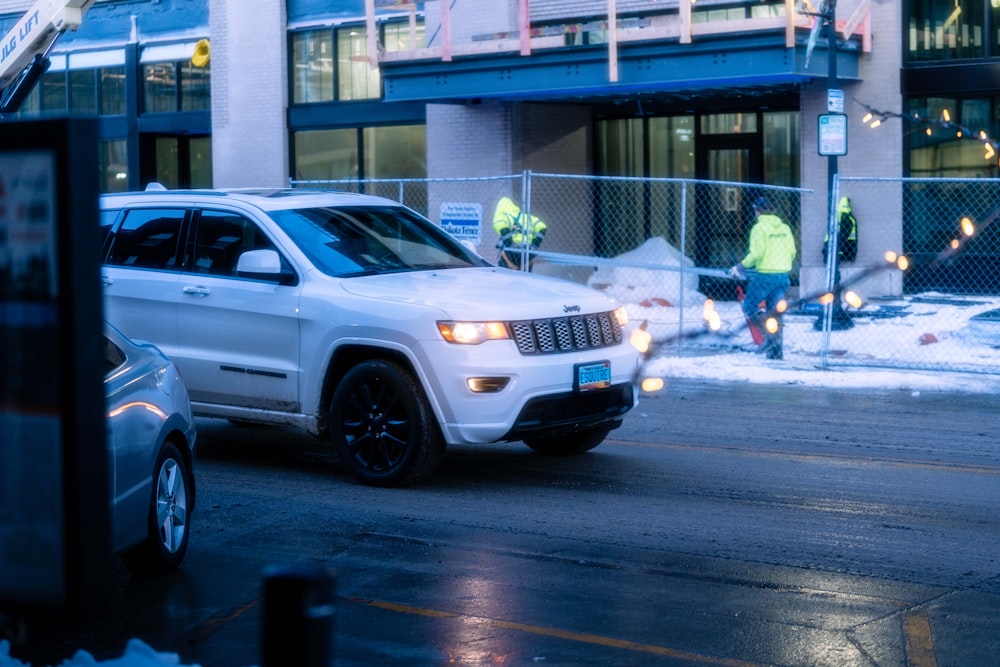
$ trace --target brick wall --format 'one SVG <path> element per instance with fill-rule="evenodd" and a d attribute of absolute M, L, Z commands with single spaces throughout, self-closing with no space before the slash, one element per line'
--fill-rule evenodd
<path fill-rule="evenodd" d="M 288 153 L 288 133 L 286 128 L 287 86 L 285 0 L 243 0 L 239 3 L 211 0 L 210 9 L 212 88 L 213 176 L 214 187 L 264 186 L 279 187 L 287 185 Z"/>

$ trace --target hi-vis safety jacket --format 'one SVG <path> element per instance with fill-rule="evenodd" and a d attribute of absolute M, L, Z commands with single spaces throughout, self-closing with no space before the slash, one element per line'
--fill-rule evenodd
<path fill-rule="evenodd" d="M 854 261 L 857 253 L 857 221 L 853 213 L 849 198 L 845 196 L 839 200 L 837 213 L 838 219 L 838 253 L 841 259 L 848 261 Z M 826 257 L 829 243 L 829 231 L 824 238 L 824 257 Z"/>
<path fill-rule="evenodd" d="M 796 252 L 794 236 L 790 227 L 774 214 L 761 214 L 750 231 L 749 251 L 742 261 L 743 266 L 761 273 L 789 273 L 796 256 Z"/>
<path fill-rule="evenodd" d="M 526 220 L 519 207 L 509 197 L 502 197 L 498 203 L 493 216 L 493 229 L 499 234 L 502 246 L 521 246 L 527 243 L 537 247 L 546 234 L 547 225 L 536 216 L 530 215 L 530 224 L 526 224 Z"/>

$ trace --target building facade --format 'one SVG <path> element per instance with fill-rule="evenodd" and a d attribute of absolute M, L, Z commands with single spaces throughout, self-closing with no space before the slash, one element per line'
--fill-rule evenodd
<path fill-rule="evenodd" d="M 804 3 L 799 0 L 512 0 L 96 0 L 79 29 L 56 42 L 51 66 L 18 117 L 73 113 L 99 116 L 102 142 L 102 190 L 138 189 L 154 179 L 168 186 L 283 186 L 299 180 L 492 176 L 523 172 L 694 179 L 789 186 L 809 191 L 794 222 L 801 246 L 800 285 L 811 291 L 826 279 L 821 250 L 828 220 L 826 198 L 832 169 L 852 176 L 997 177 L 997 162 L 983 160 L 982 146 L 949 132 L 925 133 L 907 118 L 937 119 L 946 111 L 957 121 L 995 135 L 1000 114 L 1000 3 L 989 0 L 846 0 Z M 879 262 L 884 249 L 927 252 L 934 240 L 920 233 L 920 220 L 907 220 L 901 203 L 882 200 L 854 201 L 860 222 L 858 262 L 845 273 Z M 847 117 L 846 154 L 832 156 L 820 142 L 819 118 L 842 111 Z M 32 2 L 0 0 L 0 32 L 6 33 Z M 867 294 L 898 294 L 902 282 L 874 277 Z M 582 217 L 573 222 L 587 236 L 600 237 L 599 220 Z M 878 130 L 860 123 L 872 111 L 888 114 Z M 823 28 L 835 18 L 835 37 Z"/>

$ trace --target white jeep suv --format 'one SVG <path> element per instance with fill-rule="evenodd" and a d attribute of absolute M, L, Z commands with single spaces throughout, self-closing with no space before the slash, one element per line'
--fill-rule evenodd
<path fill-rule="evenodd" d="M 637 402 L 633 381 L 640 355 L 628 342 L 624 309 L 599 292 L 576 283 L 492 266 L 427 219 L 393 201 L 359 194 L 310 190 L 161 190 L 103 195 L 100 202 L 105 257 L 102 272 L 107 320 L 132 338 L 154 342 L 182 372 L 195 414 L 261 423 L 294 425 L 331 442 L 341 463 L 363 483 L 382 486 L 405 485 L 430 475 L 441 462 L 447 445 L 521 440 L 541 454 L 573 455 L 596 447 Z"/>

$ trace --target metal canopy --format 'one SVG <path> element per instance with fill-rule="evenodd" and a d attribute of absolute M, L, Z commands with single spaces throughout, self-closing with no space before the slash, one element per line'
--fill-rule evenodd
<path fill-rule="evenodd" d="M 806 66 L 806 40 L 787 48 L 783 34 L 775 33 L 707 39 L 687 45 L 674 42 L 650 42 L 620 45 L 618 81 L 610 82 L 607 52 L 603 46 L 576 46 L 533 51 L 528 57 L 508 53 L 457 57 L 450 61 L 426 60 L 381 63 L 385 101 L 466 102 L 491 98 L 523 101 L 606 102 L 616 98 L 644 96 L 683 99 L 730 94 L 761 96 L 773 91 L 782 93 L 814 80 L 826 80 L 828 69 L 828 50 L 817 47 Z M 856 45 L 846 41 L 837 52 L 838 80 L 859 80 L 859 53 Z"/>

